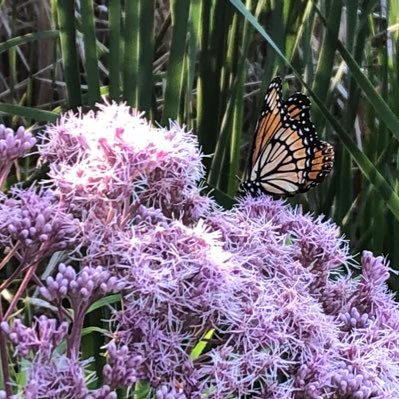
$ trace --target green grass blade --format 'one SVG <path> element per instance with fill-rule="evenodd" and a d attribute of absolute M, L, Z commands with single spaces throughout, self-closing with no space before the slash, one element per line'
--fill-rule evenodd
<path fill-rule="evenodd" d="M 348 66 L 354 78 L 367 97 L 368 100 L 375 110 L 380 120 L 384 122 L 386 126 L 390 129 L 397 139 L 399 139 L 399 120 L 383 99 L 379 94 L 365 74 L 362 71 L 359 65 L 346 48 L 342 42 L 338 40 L 337 43 L 337 48 L 340 54 Z M 323 16 L 317 8 L 316 8 L 320 17 L 328 29 L 328 26 Z"/>
<path fill-rule="evenodd" d="M 155 2 L 154 0 L 139 0 L 140 8 L 139 40 L 139 67 L 138 74 L 139 78 L 138 83 L 138 89 L 139 109 L 148 113 L 150 110 L 152 104 L 153 82 L 153 66 L 152 66 L 154 54 L 154 24 Z"/>
<path fill-rule="evenodd" d="M 251 14 L 249 10 L 246 9 L 243 3 L 239 0 L 229 0 L 243 15 L 252 25 L 265 39 L 271 47 L 276 53 L 284 62 L 287 66 L 291 67 L 295 71 L 296 71 L 289 61 L 271 37 L 260 24 L 255 17 Z M 300 73 L 296 76 L 300 77 Z"/>
<path fill-rule="evenodd" d="M 88 309 L 86 314 L 88 314 L 103 307 L 108 307 L 112 305 L 120 303 L 121 299 L 121 294 L 113 294 L 102 298 L 93 303 Z"/>
<path fill-rule="evenodd" d="M 134 394 L 133 399 L 147 399 L 149 398 L 150 388 L 151 390 L 150 385 L 148 381 L 144 380 L 139 380 L 135 383 L 134 390 Z"/>
<path fill-rule="evenodd" d="M 202 354 L 209 342 L 212 338 L 215 332 L 215 329 L 210 329 L 204 336 L 196 345 L 192 350 L 190 354 L 190 357 L 193 361 L 197 359 Z"/>
<path fill-rule="evenodd" d="M 121 5 L 120 0 L 110 0 L 109 3 L 109 55 L 108 59 L 109 77 L 109 90 L 110 98 L 119 101 L 120 97 L 121 57 Z M 137 56 L 136 58 L 136 66 L 137 64 Z"/>
<path fill-rule="evenodd" d="M 210 25 L 212 6 L 211 0 L 203 0 L 201 4 L 200 15 L 200 19 L 202 22 L 199 32 L 200 36 L 200 54 L 198 67 L 197 88 L 197 132 L 200 142 L 203 143 L 203 150 L 206 154 L 210 154 L 213 150 L 216 141 L 205 140 L 207 127 L 216 122 L 211 118 L 217 114 L 216 97 L 209 98 L 210 102 L 208 101 L 207 94 L 210 91 L 209 84 L 211 77 L 209 50 Z M 207 106 L 214 111 L 211 113 L 207 112 Z"/>
<path fill-rule="evenodd" d="M 78 62 L 76 44 L 75 15 L 74 14 L 75 11 L 74 2 L 70 0 L 57 0 L 58 23 L 59 27 L 61 48 L 65 79 L 68 95 L 68 102 L 70 107 L 74 108 L 82 104 L 80 83 Z"/>
<path fill-rule="evenodd" d="M 373 85 L 367 77 L 362 72 L 359 66 L 345 47 L 341 42 L 338 42 L 338 50 L 350 69 L 352 74 L 363 91 L 366 95 L 370 103 L 374 108 L 379 117 L 399 140 L 399 120 L 383 99 L 375 89 Z"/>
<path fill-rule="evenodd" d="M 96 43 L 95 18 L 93 7 L 93 1 L 89 0 L 80 0 L 83 38 L 85 53 L 85 66 L 88 89 L 88 105 L 93 106 L 100 98 L 100 89 L 97 54 L 96 49 L 97 48 Z"/>
<path fill-rule="evenodd" d="M 183 84 L 186 73 L 184 66 L 184 56 L 186 47 L 187 39 L 188 19 L 189 15 L 190 3 L 186 0 L 171 0 L 172 27 L 173 31 L 169 57 L 164 102 L 164 106 L 162 120 L 162 124 L 166 125 L 169 119 L 177 119 L 181 121 L 180 107 L 183 94 Z"/>
<path fill-rule="evenodd" d="M 44 39 L 56 38 L 60 35 L 58 30 L 50 30 L 46 31 L 31 33 L 16 37 L 10 39 L 4 42 L 0 43 L 0 54 L 5 51 L 11 48 L 23 45 L 34 41 L 38 41 Z"/>
<path fill-rule="evenodd" d="M 319 55 L 318 62 L 314 79 L 313 90 L 316 95 L 320 98 L 325 98 L 329 90 L 331 76 L 334 64 L 334 59 L 336 51 L 336 43 L 338 38 L 338 34 L 340 26 L 342 6 L 343 8 L 342 0 L 336 0 L 331 3 L 329 11 L 327 23 L 329 27 L 326 31 L 321 46 L 321 50 Z M 317 108 L 313 110 L 313 122 L 321 131 L 324 124 L 324 118 L 320 111 Z"/>
<path fill-rule="evenodd" d="M 399 221 L 399 197 L 380 172 L 376 168 L 366 155 L 359 149 L 351 137 L 334 117 L 330 113 L 321 100 L 309 89 L 309 93 L 314 101 L 319 107 L 323 115 L 338 134 L 340 139 L 355 161 L 364 175 L 375 188 L 385 202 L 387 206 Z"/>
<path fill-rule="evenodd" d="M 185 105 L 184 119 L 188 126 L 192 127 L 192 109 L 193 89 L 196 73 L 196 66 L 197 54 L 199 50 L 200 31 L 201 21 L 200 17 L 201 9 L 201 0 L 192 0 L 190 6 L 190 14 L 188 22 L 189 24 L 189 35 L 188 46 L 186 54 L 187 76 L 186 86 Z"/>
<path fill-rule="evenodd" d="M 0 112 L 2 112 L 14 115 L 19 115 L 19 116 L 32 119 L 38 122 L 41 121 L 55 123 L 59 115 L 59 114 L 54 112 L 42 110 L 40 109 L 11 104 L 0 103 Z"/>
<path fill-rule="evenodd" d="M 198 89 L 197 96 L 197 131 L 199 136 L 199 140 L 205 154 L 212 154 L 215 150 L 219 135 L 221 130 L 220 126 L 223 116 L 223 110 L 227 100 L 230 96 L 230 88 L 223 84 L 225 74 L 227 73 L 225 63 L 226 58 L 228 37 L 233 15 L 233 10 L 227 2 L 218 2 L 206 0 L 202 2 L 201 15 L 201 23 L 202 21 L 200 40 L 201 51 L 199 60 L 197 85 Z M 205 168 L 210 168 L 210 159 L 204 159 Z"/>
<path fill-rule="evenodd" d="M 123 96 L 129 105 L 136 107 L 138 106 L 137 96 L 138 74 L 138 62 L 139 40 L 139 5 L 138 1 L 128 1 L 126 4 L 125 14 L 124 35 L 125 46 L 124 47 L 123 76 Z"/>
<path fill-rule="evenodd" d="M 220 171 L 220 166 L 223 165 L 224 157 L 226 146 L 228 142 L 231 130 L 231 126 L 230 122 L 232 119 L 234 112 L 234 108 L 238 87 L 237 80 L 233 84 L 233 88 L 231 92 L 221 125 L 219 138 L 217 140 L 214 154 L 212 158 L 211 166 L 208 173 L 207 183 L 214 187 L 219 187 Z"/>

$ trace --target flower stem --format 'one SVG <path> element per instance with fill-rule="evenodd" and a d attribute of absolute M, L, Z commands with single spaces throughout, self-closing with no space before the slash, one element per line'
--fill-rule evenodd
<path fill-rule="evenodd" d="M 4 258 L 0 263 L 0 271 L 6 265 L 11 258 L 15 254 L 18 249 L 20 245 L 20 241 L 18 241 L 7 254 Z"/>
<path fill-rule="evenodd" d="M 5 390 L 7 398 L 11 396 L 10 378 L 7 352 L 6 342 L 4 333 L 0 327 L 0 358 L 2 371 Z M 3 321 L 3 312 L 1 304 L 1 300 L 0 302 L 0 320 Z"/>
<path fill-rule="evenodd" d="M 85 314 L 89 306 L 84 306 L 79 309 L 75 314 L 74 320 L 72 324 L 71 332 L 68 339 L 67 346 L 67 354 L 69 358 L 78 357 L 79 353 L 81 334 L 83 327 Z"/>
<path fill-rule="evenodd" d="M 5 314 L 4 319 L 7 320 L 10 315 L 13 311 L 24 290 L 25 290 L 30 280 L 36 269 L 36 264 L 32 264 L 29 268 L 17 291 L 14 296 L 12 300 L 8 309 Z"/>

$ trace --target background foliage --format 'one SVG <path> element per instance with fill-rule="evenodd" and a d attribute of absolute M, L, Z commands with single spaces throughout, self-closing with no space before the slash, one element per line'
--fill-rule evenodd
<path fill-rule="evenodd" d="M 116 100 L 122 99 L 143 111 L 156 123 L 166 124 L 170 118 L 185 124 L 197 133 L 204 153 L 214 155 L 205 159 L 209 185 L 224 206 L 231 204 L 243 167 L 265 88 L 273 76 L 279 74 L 285 78 L 286 95 L 296 89 L 307 92 L 313 102 L 312 117 L 321 137 L 333 143 L 336 150 L 336 163 L 332 176 L 319 187 L 292 200 L 317 213 L 323 213 L 337 222 L 351 242 L 355 253 L 364 248 L 388 255 L 394 267 L 399 264 L 399 247 L 396 242 L 399 228 L 398 166 L 399 108 L 399 3 L 395 0 L 334 1 L 224 0 L 92 1 L 88 0 L 4 1 L 0 1 L 0 108 L 2 123 L 13 126 L 23 124 L 37 130 L 42 122 L 55 120 L 61 110 L 83 106 L 92 107 L 103 95 Z M 25 180 L 35 173 L 33 159 L 16 166 L 14 180 Z"/>

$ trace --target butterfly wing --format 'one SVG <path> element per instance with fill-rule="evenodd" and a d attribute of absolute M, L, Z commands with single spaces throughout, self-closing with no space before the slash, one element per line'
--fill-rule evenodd
<path fill-rule="evenodd" d="M 251 163 L 253 166 L 260 157 L 262 151 L 268 144 L 281 123 L 281 110 L 282 106 L 281 87 L 281 80 L 277 76 L 270 84 L 267 93 L 266 92 L 263 108 L 255 129 L 255 135 L 252 150 Z"/>
<path fill-rule="evenodd" d="M 313 145 L 313 154 L 308 165 L 307 175 L 306 179 L 301 187 L 300 191 L 304 192 L 323 181 L 326 176 L 331 172 L 334 161 L 334 148 L 328 143 L 318 139 L 314 124 L 311 122 L 310 115 L 310 101 L 307 96 L 302 93 L 297 92 L 290 96 L 285 103 L 288 112 L 291 119 L 295 120 L 299 123 L 299 127 L 303 134 L 303 141 L 306 146 L 308 141 L 312 147 Z"/>
<path fill-rule="evenodd" d="M 318 140 L 314 126 L 310 120 L 310 102 L 306 96 L 300 93 L 295 93 L 285 103 L 282 99 L 280 78 L 275 78 L 270 84 L 266 94 L 263 108 L 256 127 L 249 168 L 241 189 L 255 195 L 260 192 L 281 196 L 293 195 L 299 192 L 303 192 L 322 181 L 332 168 L 334 152 L 332 147 L 327 143 Z"/>
<path fill-rule="evenodd" d="M 310 101 L 307 96 L 300 92 L 296 92 L 288 98 L 285 102 L 286 107 L 289 115 L 292 120 L 300 121 L 303 125 L 306 121 L 310 121 L 310 112 L 309 114 L 310 106 Z"/>

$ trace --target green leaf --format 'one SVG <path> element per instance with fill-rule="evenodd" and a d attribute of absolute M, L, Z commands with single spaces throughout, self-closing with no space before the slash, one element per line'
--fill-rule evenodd
<path fill-rule="evenodd" d="M 40 121 L 44 121 L 48 122 L 55 123 L 59 115 L 54 112 L 42 110 L 35 108 L 27 107 L 18 105 L 10 104 L 0 103 L 0 112 L 16 115 L 23 117 L 32 119 L 38 122 Z"/>
<path fill-rule="evenodd" d="M 31 33 L 25 35 L 12 38 L 0 44 L 0 54 L 3 52 L 15 47 L 26 44 L 33 41 L 38 41 L 44 39 L 55 38 L 59 38 L 59 30 L 50 30 L 46 31 Z"/>
<path fill-rule="evenodd" d="M 168 64 L 165 94 L 165 102 L 162 119 L 162 123 L 166 124 L 169 119 L 177 120 L 181 121 L 180 114 L 180 106 L 183 95 L 183 84 L 186 73 L 184 53 L 186 48 L 189 12 L 191 3 L 186 0 L 171 0 L 172 26 L 172 39 Z"/>
<path fill-rule="evenodd" d="M 80 81 L 79 64 L 77 56 L 75 21 L 75 9 L 74 2 L 69 0 L 57 0 L 58 22 L 59 26 L 61 47 L 63 67 L 64 67 L 65 81 L 68 93 L 69 106 L 73 109 L 82 104 Z"/>
<path fill-rule="evenodd" d="M 87 312 L 87 314 L 94 311 L 95 310 L 105 306 L 109 306 L 120 302 L 121 300 L 121 294 L 113 294 L 115 295 L 110 295 L 100 299 L 93 303 L 89 308 Z"/>
<path fill-rule="evenodd" d="M 100 88 L 98 66 L 96 38 L 95 18 L 93 4 L 93 0 L 80 0 L 82 24 L 83 38 L 85 53 L 85 66 L 88 89 L 88 105 L 93 106 L 100 98 Z"/>
<path fill-rule="evenodd" d="M 213 336 L 215 331 L 215 329 L 210 329 L 204 336 L 195 346 L 192 350 L 190 356 L 191 360 L 196 360 L 203 352 L 209 341 Z"/>

